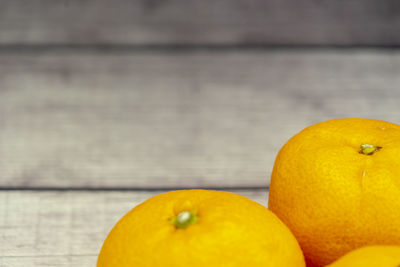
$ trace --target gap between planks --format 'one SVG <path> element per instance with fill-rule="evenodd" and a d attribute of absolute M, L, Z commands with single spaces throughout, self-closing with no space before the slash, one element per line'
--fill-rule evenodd
<path fill-rule="evenodd" d="M 227 187 L 223 186 L 221 187 L 157 187 L 141 187 L 79 187 L 0 187 L 0 191 L 21 191 L 44 192 L 50 192 L 54 191 L 63 192 L 119 192 L 117 191 L 126 192 L 149 192 L 160 191 L 183 190 L 199 189 L 208 190 L 235 191 L 248 190 L 269 190 L 269 186 L 243 186 Z"/>

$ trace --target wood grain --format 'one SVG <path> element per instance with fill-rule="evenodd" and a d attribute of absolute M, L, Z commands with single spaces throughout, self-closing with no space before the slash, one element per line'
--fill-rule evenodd
<path fill-rule="evenodd" d="M 95 266 L 97 257 L 104 239 L 115 223 L 126 213 L 135 206 L 150 197 L 161 193 L 161 191 L 147 192 L 46 192 L 14 191 L 8 192 L 2 191 L 0 195 L 0 267 L 36 267 L 50 266 L 54 267 L 65 266 Z M 233 192 L 246 196 L 262 204 L 267 206 L 267 190 L 248 191 L 244 190 L 234 190 Z"/>
<path fill-rule="evenodd" d="M 400 45 L 400 30 L 399 1 L 393 0 L 380 1 L 368 0 L 324 1 L 307 0 L 303 1 L 281 0 L 252 0 L 248 1 L 234 0 L 205 0 L 201 1 L 191 0 L 115 0 L 111 2 L 106 0 L 67 0 L 63 1 L 43 0 L 30 1 L 18 0 L 2 0 L 0 4 L 0 45 L 19 44 L 111 44 L 136 45 L 159 44 L 226 44 L 231 45 L 252 44 L 355 45 Z"/>
<path fill-rule="evenodd" d="M 354 50 L 338 51 L 273 51 L 224 52 L 130 53 L 97 54 L 93 53 L 47 53 L 39 55 L 23 54 L 0 54 L 0 187 L 127 187 L 142 188 L 185 187 L 266 187 L 276 154 L 281 146 L 293 135 L 305 127 L 323 120 L 344 117 L 367 117 L 400 123 L 399 109 L 400 101 L 400 53 L 393 51 Z"/>

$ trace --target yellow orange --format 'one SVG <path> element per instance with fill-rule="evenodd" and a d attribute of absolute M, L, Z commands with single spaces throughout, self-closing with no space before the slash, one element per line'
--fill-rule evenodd
<path fill-rule="evenodd" d="M 326 267 L 400 267 L 400 246 L 366 246 L 368 247 L 363 247 L 350 252 L 333 263 Z"/>
<path fill-rule="evenodd" d="M 367 119 L 357 119 L 353 118 L 327 121 L 308 127 L 290 139 L 281 149 L 276 159 L 271 177 L 269 207 L 292 231 L 302 247 L 308 266 L 325 266 L 348 252 L 359 247 L 369 245 L 400 245 L 400 126 L 389 122 Z"/>
<path fill-rule="evenodd" d="M 241 267 L 245 266 L 258 267 L 283 267 L 304 267 L 305 263 L 299 245 L 287 227 L 271 212 L 261 205 L 247 198 L 236 194 L 220 191 L 198 190 L 182 190 L 165 193 L 154 197 L 137 206 L 122 218 L 111 231 L 104 243 L 97 261 L 97 267 L 158 267 L 162 266 L 171 267 Z"/>

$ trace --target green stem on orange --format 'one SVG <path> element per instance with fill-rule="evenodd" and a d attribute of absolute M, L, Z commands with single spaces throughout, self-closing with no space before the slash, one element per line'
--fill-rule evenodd
<path fill-rule="evenodd" d="M 197 216 L 192 212 L 186 211 L 182 211 L 172 220 L 174 221 L 172 221 L 176 228 L 183 229 L 197 221 Z"/>
<path fill-rule="evenodd" d="M 371 155 L 375 152 L 380 150 L 382 147 L 369 144 L 362 144 L 360 147 L 359 153 L 367 155 Z"/>

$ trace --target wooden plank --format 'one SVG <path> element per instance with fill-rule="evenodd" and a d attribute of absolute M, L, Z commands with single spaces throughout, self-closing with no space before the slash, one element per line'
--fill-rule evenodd
<path fill-rule="evenodd" d="M 0 197 L 0 266 L 4 267 L 65 266 L 94 266 L 103 241 L 107 234 L 115 223 L 126 213 L 135 206 L 150 197 L 162 192 L 58 192 L 2 191 Z M 235 190 L 234 192 L 250 198 L 262 204 L 267 206 L 267 190 L 255 190 L 251 191 L 241 190 Z"/>
<path fill-rule="evenodd" d="M 24 267 L 61 267 L 82 266 L 86 266 L 91 267 L 96 266 L 97 257 L 95 255 L 69 256 L 57 255 L 55 256 L 32 256 L 24 257 L 26 256 L 19 257 L 21 256 L 11 257 L 0 257 L 0 266 L 3 267 L 19 267 L 17 266 Z"/>
<path fill-rule="evenodd" d="M 205 0 L 201 1 L 191 0 L 171 0 L 167 1 L 149 0 L 116 0 L 111 2 L 104 0 L 72 0 L 64 1 L 42 0 L 33 1 L 13 0 L 3 0 L 0 4 L 0 44 L 133 44 L 137 45 L 154 44 L 289 44 L 344 45 L 400 45 L 400 30 L 399 2 L 395 0 L 382 1 L 366 0 L 331 1 L 254 0 L 248 1 L 234 0 Z"/>
<path fill-rule="evenodd" d="M 400 52 L 357 51 L 272 51 L 175 53 L 119 54 L 82 54 L 0 55 L 0 186 L 7 187 L 187 187 L 263 187 L 267 185 L 275 157 L 280 147 L 293 135 L 305 127 L 323 120 L 344 117 L 367 117 L 400 123 L 399 111 Z"/>

